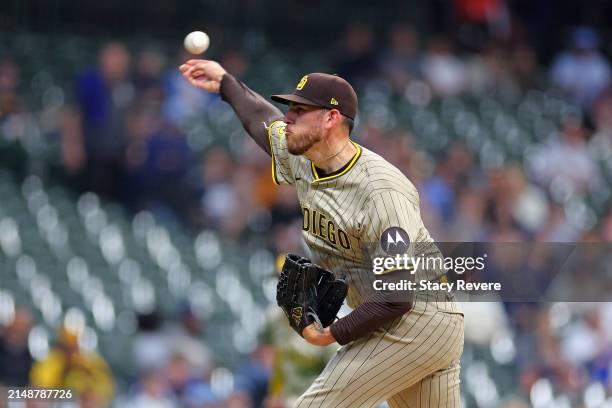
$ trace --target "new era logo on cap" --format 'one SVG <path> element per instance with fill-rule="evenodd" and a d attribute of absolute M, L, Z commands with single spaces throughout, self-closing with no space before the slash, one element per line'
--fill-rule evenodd
<path fill-rule="evenodd" d="M 279 103 L 288 104 L 291 102 L 323 107 L 330 109 L 337 109 L 342 114 L 354 120 L 357 112 L 357 96 L 351 85 L 345 80 L 339 76 L 322 73 L 313 73 L 305 75 L 301 78 L 292 94 L 276 95 L 272 95 L 271 99 Z"/>

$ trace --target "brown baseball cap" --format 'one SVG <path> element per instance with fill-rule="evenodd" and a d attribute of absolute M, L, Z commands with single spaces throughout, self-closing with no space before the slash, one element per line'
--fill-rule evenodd
<path fill-rule="evenodd" d="M 341 114 L 354 120 L 357 112 L 357 96 L 351 85 L 344 79 L 336 75 L 321 73 L 312 73 L 303 76 L 292 94 L 276 95 L 272 95 L 271 99 L 279 103 L 288 104 L 291 102 L 323 107 L 330 109 L 337 109 Z"/>

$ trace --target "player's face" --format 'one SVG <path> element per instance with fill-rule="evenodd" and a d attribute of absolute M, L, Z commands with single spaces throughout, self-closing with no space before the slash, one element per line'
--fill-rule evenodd
<path fill-rule="evenodd" d="M 325 113 L 326 109 L 314 106 L 291 103 L 283 121 L 287 122 L 286 133 L 286 137 L 288 152 L 294 155 L 301 155 L 307 152 L 314 145 L 323 139 L 323 131 L 322 120 Z"/>

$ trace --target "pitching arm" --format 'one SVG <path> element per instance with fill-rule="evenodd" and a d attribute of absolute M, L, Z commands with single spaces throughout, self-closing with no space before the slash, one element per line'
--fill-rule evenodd
<path fill-rule="evenodd" d="M 242 124 L 245 129 L 260 147 L 269 155 L 271 154 L 267 128 L 273 122 L 280 119 L 284 116 L 282 112 L 259 94 L 250 89 L 246 85 L 227 72 L 222 78 L 220 92 L 222 99 L 231 105 Z"/>

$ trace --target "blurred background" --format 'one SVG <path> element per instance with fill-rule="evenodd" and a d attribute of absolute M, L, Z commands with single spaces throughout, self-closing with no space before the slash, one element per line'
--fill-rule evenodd
<path fill-rule="evenodd" d="M 182 38 L 193 29 L 209 32 L 212 47 L 204 57 L 215 59 L 261 94 L 290 91 L 305 72 L 331 72 L 347 78 L 358 89 L 360 112 L 353 138 L 399 167 L 418 187 L 424 221 L 436 241 L 525 241 L 591 243 L 612 241 L 612 3 L 605 1 L 433 0 L 370 2 L 241 0 L 119 1 L 4 0 L 0 5 L 0 385 L 71 387 L 82 407 L 285 407 L 309 385 L 334 350 L 311 347 L 290 332 L 274 301 L 278 258 L 288 251 L 302 252 L 300 212 L 294 190 L 271 184 L 269 158 L 248 138 L 231 109 L 217 97 L 194 89 L 178 74 L 178 64 L 190 57 L 182 52 Z M 465 407 L 612 407 L 612 305 L 608 303 L 539 303 L 466 302 L 466 342 L 462 365 L 462 397 Z M 611 280 L 610 252 L 597 257 Z M 595 286 L 602 282 L 587 273 L 585 279 Z"/>

